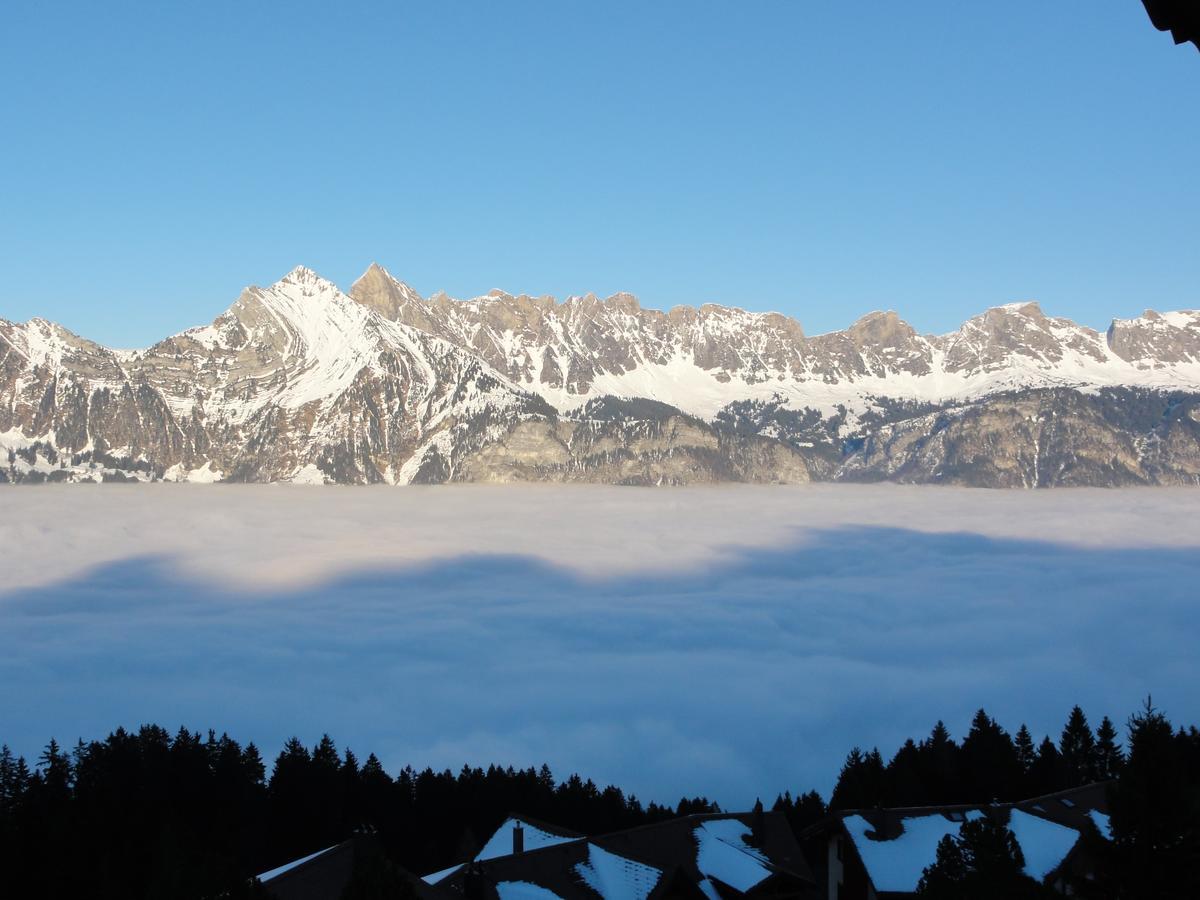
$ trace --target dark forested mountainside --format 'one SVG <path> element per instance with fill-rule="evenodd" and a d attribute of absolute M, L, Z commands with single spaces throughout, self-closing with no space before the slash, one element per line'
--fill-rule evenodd
<path fill-rule="evenodd" d="M 470 857 L 509 813 L 515 811 L 586 834 L 598 834 L 717 808 L 705 798 L 683 799 L 674 807 L 642 802 L 613 786 L 602 788 L 576 774 L 558 782 L 547 768 L 464 768 L 458 772 L 404 769 L 392 777 L 373 754 L 362 761 L 326 736 L 312 750 L 290 739 L 268 769 L 254 744 L 242 745 L 230 737 L 147 726 L 65 749 L 52 739 L 33 765 L 0 749 L 0 897 L 201 898 L 243 891 L 252 875 L 332 845 L 361 830 L 374 832 L 387 858 L 415 873 L 433 871 Z M 1093 731 L 1081 709 L 1073 709 L 1058 740 L 1035 740 L 1024 725 L 1013 736 L 981 710 L 960 743 L 939 722 L 923 740 L 908 740 L 886 764 L 878 750 L 851 750 L 834 789 L 828 809 L 1015 800 L 1108 779 L 1113 840 L 1103 848 L 1106 896 L 1173 896 L 1170 891 L 1200 870 L 1200 730 L 1175 726 L 1150 705 L 1130 718 L 1123 736 L 1107 717 Z M 785 813 L 797 833 L 821 819 L 828 810 L 816 791 L 778 796 L 773 807 Z M 1156 873 L 1161 893 L 1121 893 L 1148 868 Z"/>

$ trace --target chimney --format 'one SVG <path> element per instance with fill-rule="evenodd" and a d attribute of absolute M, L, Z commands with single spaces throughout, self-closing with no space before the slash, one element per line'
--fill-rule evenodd
<path fill-rule="evenodd" d="M 514 855 L 522 854 L 524 850 L 524 829 L 519 821 L 515 821 L 512 832 L 512 836 L 513 844 L 512 851 Z"/>

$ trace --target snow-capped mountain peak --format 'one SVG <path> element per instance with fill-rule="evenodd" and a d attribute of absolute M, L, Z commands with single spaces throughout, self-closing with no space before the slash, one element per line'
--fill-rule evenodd
<path fill-rule="evenodd" d="M 347 292 L 303 265 L 267 287 L 249 287 L 210 325 L 189 329 L 142 351 L 110 351 L 40 318 L 18 326 L 0 319 L 0 436 L 18 428 L 21 452 L 41 440 L 68 454 L 126 449 L 187 478 L 248 477 L 259 479 L 440 480 L 549 466 L 575 472 L 594 441 L 614 478 L 650 479 L 649 469 L 631 470 L 622 449 L 633 432 L 601 438 L 595 422 L 630 422 L 645 414 L 658 430 L 672 409 L 693 416 L 687 428 L 644 452 L 663 455 L 675 440 L 697 441 L 710 455 L 720 443 L 698 423 L 786 413 L 792 431 L 808 415 L 832 423 L 824 440 L 834 440 L 893 409 L 942 407 L 1030 389 L 1137 387 L 1200 390 L 1200 312 L 1147 312 L 1135 319 L 1115 320 L 1106 334 L 1045 314 L 1035 301 L 989 308 L 947 335 L 921 335 L 893 311 L 871 312 L 843 330 L 808 337 L 796 319 L 713 304 L 662 311 L 645 307 L 631 294 L 534 297 L 498 291 L 460 302 L 439 293 L 427 299 L 374 262 Z M 675 469 L 664 463 L 653 478 L 694 478 Z M 778 422 L 754 426 L 770 437 L 784 433 Z M 794 458 L 780 468 L 800 478 Z"/>

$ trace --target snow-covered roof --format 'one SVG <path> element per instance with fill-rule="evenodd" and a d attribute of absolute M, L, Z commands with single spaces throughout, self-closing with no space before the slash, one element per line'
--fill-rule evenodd
<path fill-rule="evenodd" d="M 1054 805 L 1049 797 L 1040 803 L 1027 801 L 1022 808 L 1010 806 L 971 809 L 962 807 L 941 809 L 880 811 L 883 819 L 873 813 L 848 815 L 841 819 L 876 890 L 883 892 L 914 892 L 925 868 L 935 863 L 938 843 L 946 836 L 957 836 L 964 821 L 978 820 L 986 815 L 1001 816 L 1017 841 L 1025 860 L 1024 873 L 1041 881 L 1061 866 L 1078 841 L 1084 821 L 1089 817 L 1104 835 L 1108 836 L 1108 817 L 1097 809 L 1077 811 L 1070 824 L 1054 820 L 1046 807 Z M 1068 809 L 1077 810 L 1073 800 Z M 872 819 L 887 825 L 873 824 Z M 884 826 L 887 834 L 879 834 Z"/>
<path fill-rule="evenodd" d="M 900 892 L 914 892 L 925 868 L 934 862 L 938 843 L 946 836 L 958 834 L 961 823 L 940 812 L 902 817 L 903 832 L 899 836 L 889 840 L 872 839 L 867 832 L 874 834 L 874 826 L 860 814 L 844 818 L 843 822 L 877 891 Z M 980 819 L 984 814 L 977 809 L 966 812 L 964 819 Z"/>
<path fill-rule="evenodd" d="M 341 845 L 334 845 L 293 861 L 258 875 L 257 878 L 259 882 L 267 882 L 301 865 L 325 854 Z"/>
<path fill-rule="evenodd" d="M 598 900 L 648 900 L 652 893 L 663 890 L 668 879 L 681 879 L 696 886 L 710 900 L 722 900 L 722 894 L 748 891 L 775 877 L 810 885 L 815 881 L 783 813 L 759 812 L 753 815 L 707 814 L 688 816 L 591 837 L 577 835 L 557 827 L 513 815 L 489 840 L 471 867 L 476 868 L 493 884 L 504 884 L 500 900 Z M 464 891 L 469 872 L 466 865 L 425 876 L 425 881 L 456 892 Z M 518 820 L 525 829 L 524 853 L 512 854 L 512 833 Z"/>
<path fill-rule="evenodd" d="M 708 878 L 714 878 L 731 887 L 745 892 L 772 874 L 765 857 L 748 842 L 752 830 L 736 818 L 708 820 L 697 826 L 693 831 L 697 846 L 696 866 Z"/>
<path fill-rule="evenodd" d="M 1112 836 L 1110 818 L 1107 814 L 1103 813 L 1098 810 L 1093 809 L 1088 812 L 1089 817 L 1096 826 L 1102 836 L 1109 840 Z"/>
<path fill-rule="evenodd" d="M 1079 832 L 1074 829 L 1014 808 L 1010 816 L 1009 827 L 1015 836 L 1025 858 L 1025 872 L 1040 881 L 1059 866 L 1078 840 Z"/>
<path fill-rule="evenodd" d="M 474 858 L 479 861 L 513 854 L 513 831 L 519 823 L 524 829 L 524 851 L 530 851 L 544 847 L 580 839 L 582 836 L 563 831 L 556 833 L 547 830 L 545 826 L 535 826 L 526 819 L 518 817 L 510 817 L 501 825 Z"/>
<path fill-rule="evenodd" d="M 576 864 L 575 871 L 583 881 L 605 900 L 645 900 L 661 878 L 662 872 L 658 869 L 610 852 L 588 843 L 588 861 Z"/>
<path fill-rule="evenodd" d="M 501 881 L 496 884 L 496 890 L 499 896 L 499 900 L 562 900 L 557 894 L 539 885 L 524 881 Z"/>
<path fill-rule="evenodd" d="M 432 885 L 440 882 L 449 876 L 455 873 L 463 867 L 464 863 L 460 863 L 439 871 L 422 876 L 422 880 L 426 883 Z"/>

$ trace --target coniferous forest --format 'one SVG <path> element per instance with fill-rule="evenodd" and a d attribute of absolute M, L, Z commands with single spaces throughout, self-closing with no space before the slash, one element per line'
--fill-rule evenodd
<path fill-rule="evenodd" d="M 463 768 L 460 772 L 406 769 L 390 775 L 373 754 L 361 759 L 326 735 L 312 749 L 292 738 L 268 764 L 257 747 L 211 731 L 207 735 L 149 725 L 66 748 L 52 739 L 32 763 L 0 748 L 0 896 L 127 898 L 198 898 L 247 895 L 252 875 L 339 842 L 357 831 L 374 832 L 387 858 L 417 874 L 439 869 L 471 856 L 509 813 L 514 811 L 590 835 L 718 808 L 701 795 L 672 806 L 646 803 L 614 786 L 602 788 L 576 774 L 558 782 L 548 768 Z M 1200 897 L 1200 730 L 1174 725 L 1148 702 L 1119 729 L 1106 717 L 1093 729 L 1080 708 L 1072 709 L 1059 737 L 1036 740 L 1023 725 L 1012 734 L 980 709 L 960 741 L 940 721 L 925 738 L 907 740 L 887 762 L 878 750 L 850 750 L 828 804 L 815 791 L 787 792 L 773 801 L 799 834 L 830 810 L 1016 800 L 1098 781 L 1109 781 L 1112 840 L 1103 847 L 1104 877 L 1090 887 L 1096 897 Z M 946 897 L 943 883 L 931 877 L 927 894 Z M 969 878 L 959 854 L 954 877 Z"/>

